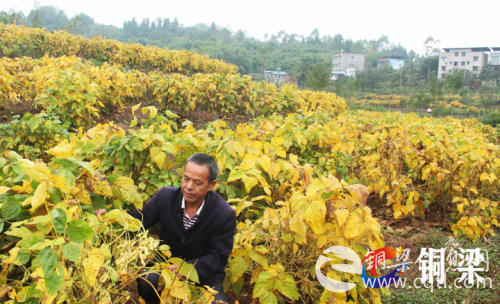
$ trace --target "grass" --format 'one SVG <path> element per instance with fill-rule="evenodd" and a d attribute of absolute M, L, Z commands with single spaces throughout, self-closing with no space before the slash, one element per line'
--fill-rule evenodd
<path fill-rule="evenodd" d="M 463 287 L 463 283 L 457 284 L 463 288 L 458 288 L 453 285 L 454 280 L 461 277 L 461 272 L 451 270 L 446 273 L 446 280 L 447 284 L 446 288 L 438 288 L 434 283 L 434 290 L 423 288 L 418 289 L 412 286 L 415 279 L 422 276 L 422 271 L 418 271 L 419 265 L 409 264 L 410 269 L 404 275 L 407 279 L 407 284 L 405 288 L 396 288 L 393 286 L 388 287 L 392 294 L 383 297 L 383 303 L 388 304 L 427 304 L 442 303 L 465 304 L 487 304 L 500 303 L 500 232 L 497 228 L 496 236 L 491 236 L 486 239 L 479 239 L 475 244 L 465 238 L 454 240 L 460 244 L 456 248 L 470 249 L 479 248 L 484 249 L 488 252 L 489 258 L 489 270 L 486 272 L 478 272 L 478 274 L 484 278 L 491 278 L 492 282 L 491 287 L 483 288 L 474 287 L 469 289 Z M 419 233 L 409 233 L 405 231 L 395 231 L 391 234 L 385 233 L 387 242 L 386 246 L 399 247 L 398 243 L 402 243 L 403 248 L 410 248 L 411 255 L 407 262 L 413 262 L 417 259 L 422 248 L 432 248 L 436 249 L 445 248 L 450 244 L 449 242 L 451 234 L 439 229 L 428 229 Z M 487 264 L 483 262 L 477 267 L 483 267 Z M 448 248 L 445 253 L 448 257 L 449 250 Z M 446 269 L 450 262 L 446 262 Z M 477 280 L 474 280 L 474 284 L 477 284 Z"/>

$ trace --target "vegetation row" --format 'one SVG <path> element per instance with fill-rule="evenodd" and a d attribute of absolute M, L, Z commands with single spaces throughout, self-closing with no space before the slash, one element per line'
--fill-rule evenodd
<path fill-rule="evenodd" d="M 86 38 L 63 31 L 56 31 L 50 32 L 40 29 L 0 23 L 0 56 L 11 58 L 25 56 L 40 58 L 46 55 L 53 57 L 68 56 L 76 56 L 86 59 L 91 59 L 100 62 L 107 62 L 120 65 L 131 69 L 150 70 L 158 70 L 168 73 L 179 73 L 188 75 L 198 73 L 212 73 L 235 74 L 238 67 L 216 59 L 211 59 L 207 56 L 185 51 L 163 49 L 155 46 L 146 46 L 136 43 L 126 44 L 115 40 L 98 37 Z"/>

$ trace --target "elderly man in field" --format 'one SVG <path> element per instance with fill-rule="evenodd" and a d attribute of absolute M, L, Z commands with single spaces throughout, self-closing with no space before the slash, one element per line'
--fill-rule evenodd
<path fill-rule="evenodd" d="M 132 213 L 134 217 L 142 221 L 144 228 L 148 229 L 160 221 L 162 226 L 160 235 L 161 243 L 169 245 L 172 256 L 181 258 L 189 263 L 194 264 L 199 276 L 200 284 L 213 287 L 219 293 L 215 296 L 215 300 L 229 302 L 223 291 L 222 283 L 226 275 L 224 270 L 233 247 L 234 235 L 236 228 L 236 214 L 229 204 L 219 195 L 212 190 L 217 182 L 218 166 L 215 160 L 209 155 L 200 153 L 192 155 L 186 162 L 182 179 L 181 187 L 164 187 L 144 205 L 142 211 L 137 210 Z M 138 287 L 139 295 L 148 303 L 159 303 L 159 298 L 151 285 L 158 286 L 159 274 L 151 273 L 146 278 L 151 284 L 141 279 L 138 280 Z M 96 214 L 101 213 L 100 209 Z"/>

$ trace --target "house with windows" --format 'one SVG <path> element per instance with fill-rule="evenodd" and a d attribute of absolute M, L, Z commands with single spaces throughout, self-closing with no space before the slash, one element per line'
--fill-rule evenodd
<path fill-rule="evenodd" d="M 280 86 L 284 83 L 291 84 L 298 86 L 298 80 L 292 75 L 288 74 L 280 70 L 282 69 L 278 67 L 276 71 L 270 71 L 268 70 L 264 71 L 264 80 L 267 82 L 272 83 L 278 86 Z"/>
<path fill-rule="evenodd" d="M 500 53 L 500 47 L 471 47 L 467 48 L 461 47 L 463 48 L 443 48 L 439 55 L 439 59 L 438 78 L 441 79 L 444 74 L 452 72 L 455 69 L 464 69 L 470 71 L 473 75 L 478 76 L 485 64 L 489 62 L 493 64 L 493 57 L 499 55 L 491 55 Z M 490 54 L 490 59 L 488 62 L 488 54 Z M 500 68 L 500 62 L 498 64 Z"/>
<path fill-rule="evenodd" d="M 403 57 L 399 56 L 390 56 L 377 60 L 377 67 L 389 66 L 393 68 L 394 70 L 398 70 L 402 68 L 404 65 L 404 61 Z"/>
<path fill-rule="evenodd" d="M 333 65 L 332 70 L 332 80 L 336 80 L 339 76 L 344 75 L 355 78 L 356 72 L 363 71 L 364 69 L 364 60 L 365 54 L 347 53 L 341 52 L 333 55 L 332 62 Z"/>
<path fill-rule="evenodd" d="M 493 69 L 496 71 L 500 71 L 500 48 L 498 51 L 490 52 L 489 54 L 489 58 L 488 63 L 492 65 L 493 65 Z"/>

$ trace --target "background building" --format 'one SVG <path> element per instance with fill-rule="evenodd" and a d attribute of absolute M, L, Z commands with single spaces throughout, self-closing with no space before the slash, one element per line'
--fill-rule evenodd
<path fill-rule="evenodd" d="M 393 68 L 394 70 L 398 70 L 402 68 L 404 65 L 404 59 L 401 58 L 403 57 L 397 56 L 389 56 L 391 57 L 387 57 L 377 60 L 377 67 L 389 66 Z"/>
<path fill-rule="evenodd" d="M 333 55 L 332 64 L 333 62 L 332 74 L 336 75 L 346 75 L 350 76 L 355 77 L 356 72 L 363 71 L 364 69 L 364 60 L 365 54 L 349 53 L 345 53 L 341 52 Z"/>
<path fill-rule="evenodd" d="M 489 58 L 488 63 L 492 65 L 493 65 L 493 69 L 496 71 L 500 71 L 500 48 L 492 48 L 497 50 L 494 51 L 489 53 Z"/>
<path fill-rule="evenodd" d="M 277 68 L 277 71 L 264 71 L 264 75 L 265 81 L 278 85 L 280 85 L 285 82 L 286 82 L 286 72 L 282 72 L 281 69 L 281 68 Z"/>
<path fill-rule="evenodd" d="M 498 54 L 500 50 L 500 47 L 491 48 L 489 47 L 470 47 L 468 48 L 443 48 L 439 55 L 439 59 L 438 78 L 441 79 L 443 75 L 452 71 L 455 69 L 464 69 L 470 71 L 474 76 L 479 76 L 482 68 L 488 61 L 488 53 L 490 52 L 490 60 L 492 63 L 493 56 L 499 56 L 491 54 Z M 500 68 L 500 62 L 498 64 Z"/>
<path fill-rule="evenodd" d="M 298 86 L 298 80 L 293 76 L 284 72 L 279 68 L 277 68 L 277 71 L 264 71 L 264 80 L 270 83 L 277 84 L 275 85 L 279 86 L 284 83 L 292 84 L 296 86 Z"/>

